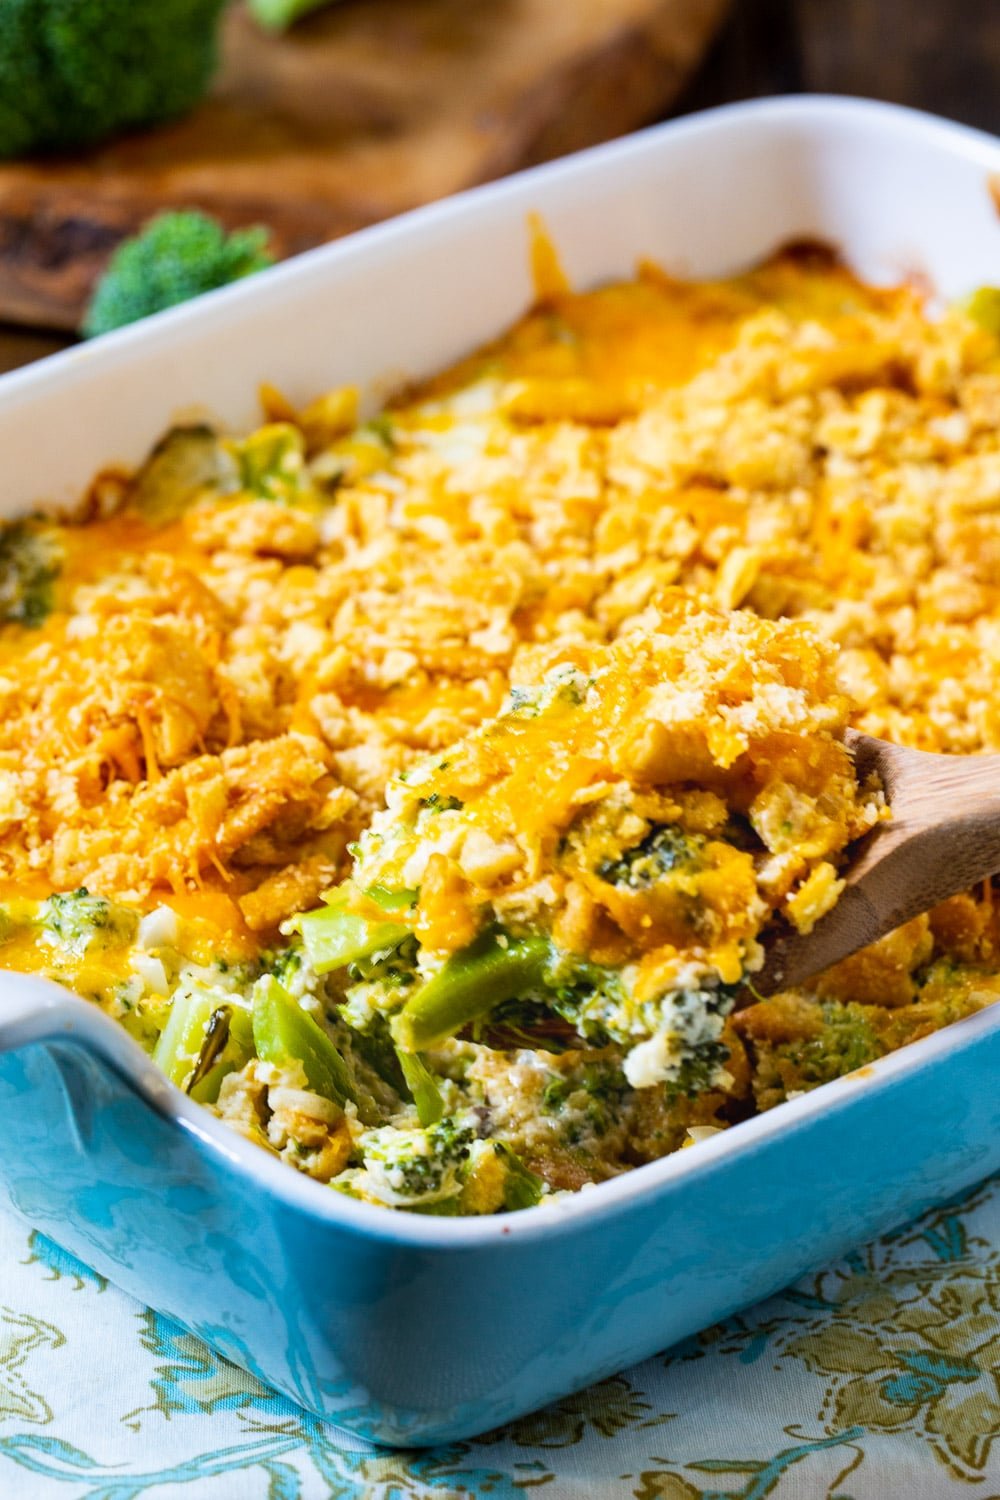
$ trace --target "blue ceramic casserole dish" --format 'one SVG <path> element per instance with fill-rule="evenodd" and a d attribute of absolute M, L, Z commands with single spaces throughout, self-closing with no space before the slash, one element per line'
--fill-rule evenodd
<path fill-rule="evenodd" d="M 652 1166 L 529 1213 L 466 1221 L 393 1214 L 337 1195 L 269 1158 L 177 1092 L 122 1030 L 95 1008 L 40 979 L 0 976 L 0 1199 L 97 1270 L 320 1416 L 380 1443 L 419 1444 L 469 1437 L 641 1359 L 1000 1168 L 1000 1099 L 988 1083 L 1000 1058 L 1000 1010 L 983 1012 L 860 1071 Z M 319 251 L 253 281 L 0 382 L 0 437 L 6 457 L 2 510 L 11 516 L 40 500 L 69 500 L 91 473 L 112 461 L 135 462 L 168 422 L 197 408 L 235 426 L 252 420 L 256 379 L 273 378 L 295 399 L 345 379 L 379 382 L 429 372 L 501 328 L 528 302 L 524 217 L 541 210 L 578 285 L 626 273 L 643 253 L 689 275 L 718 275 L 760 258 L 790 237 L 834 240 L 863 275 L 891 280 L 918 270 L 949 296 L 997 276 L 1000 236 L 988 178 L 1000 169 L 1000 147 L 988 138 L 896 109 L 842 100 L 803 99 L 733 107 L 668 126 L 448 202 Z"/>

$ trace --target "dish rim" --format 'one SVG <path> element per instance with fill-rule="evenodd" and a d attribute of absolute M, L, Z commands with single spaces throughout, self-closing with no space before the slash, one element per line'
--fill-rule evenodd
<path fill-rule="evenodd" d="M 605 161 L 626 161 L 662 139 L 691 140 L 741 122 L 820 123 L 851 119 L 900 130 L 912 138 L 914 131 L 943 145 L 960 146 L 964 157 L 980 159 L 983 166 L 1000 173 L 1000 139 L 985 131 L 907 106 L 851 95 L 808 93 L 746 100 L 701 110 L 457 193 L 301 253 L 260 272 L 102 336 L 51 354 L 25 367 L 0 374 L 0 407 L 18 405 L 41 385 L 71 381 L 80 373 L 95 374 L 121 354 L 158 334 L 179 335 L 197 321 L 203 332 L 240 308 L 312 272 L 334 267 L 369 248 L 389 245 L 422 226 L 444 224 L 482 203 L 499 203 L 521 195 L 526 187 L 570 179 Z"/>
<path fill-rule="evenodd" d="M 430 1250 L 461 1250 L 518 1243 L 571 1232 L 580 1220 L 603 1220 L 629 1205 L 639 1208 L 694 1174 L 707 1172 L 759 1150 L 780 1133 L 846 1107 L 863 1091 L 880 1084 L 884 1088 L 1000 1026 L 1000 1003 L 953 1023 L 876 1061 L 701 1142 L 530 1211 L 492 1216 L 445 1219 L 392 1209 L 352 1199 L 300 1173 L 242 1137 L 171 1084 L 121 1026 L 87 1000 L 35 976 L 7 974 L 0 985 L 34 992 L 39 1003 L 32 1017 L 19 1028 L 16 1010 L 12 1029 L 0 1014 L 0 1052 L 29 1044 L 80 1043 L 110 1066 L 145 1104 L 274 1199 L 325 1224 L 395 1245 Z M 495 203 L 522 196 L 525 188 L 571 178 L 599 163 L 625 160 L 661 140 L 693 139 L 741 123 L 836 125 L 847 119 L 949 147 L 987 171 L 1000 172 L 1000 141 L 986 132 L 904 106 L 844 95 L 807 94 L 744 101 L 698 112 L 449 197 L 295 257 L 260 274 L 86 344 L 50 356 L 29 367 L 0 376 L 0 407 L 16 408 L 44 387 L 73 385 L 80 377 L 93 377 L 147 339 L 167 332 L 174 343 L 197 321 L 202 332 L 305 274 L 334 268 L 370 247 L 388 246 L 420 224 L 445 224 L 485 201 Z"/>

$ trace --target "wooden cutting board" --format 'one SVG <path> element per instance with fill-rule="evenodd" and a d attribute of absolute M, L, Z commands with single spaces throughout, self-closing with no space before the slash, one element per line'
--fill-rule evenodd
<path fill-rule="evenodd" d="M 264 36 L 238 4 L 225 17 L 222 69 L 211 97 L 192 115 L 167 127 L 132 135 L 83 158 L 0 164 L 0 320 L 53 329 L 76 328 L 93 282 L 117 242 L 153 213 L 168 207 L 201 206 L 231 225 L 267 223 L 278 255 L 289 254 L 443 195 L 633 129 L 661 115 L 698 63 L 727 8 L 728 0 L 345 0 L 282 37 Z"/>

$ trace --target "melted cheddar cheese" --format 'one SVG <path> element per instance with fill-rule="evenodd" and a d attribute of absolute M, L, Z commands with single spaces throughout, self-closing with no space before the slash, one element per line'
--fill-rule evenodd
<path fill-rule="evenodd" d="M 913 288 L 869 289 L 821 253 L 798 252 L 726 282 L 680 284 L 648 265 L 630 282 L 576 294 L 548 263 L 540 304 L 504 336 L 361 423 L 351 391 L 330 392 L 300 411 L 268 388 L 265 427 L 242 440 L 188 428 L 170 433 L 137 475 L 100 475 L 75 518 L 16 522 L 0 538 L 0 966 L 51 973 L 105 1005 L 151 1047 L 162 1037 L 175 993 L 209 995 L 214 1044 L 184 1077 L 240 1130 L 315 1176 L 400 1207 L 418 1203 L 391 1182 L 437 1182 L 427 1199 L 459 1212 L 513 1205 L 524 1185 L 503 1149 L 556 1191 L 613 1174 L 842 1071 L 995 998 L 1000 974 L 1000 919 L 989 886 L 954 899 L 827 974 L 809 992 L 756 1005 L 725 1022 L 726 1075 L 692 1098 L 631 1087 L 617 1042 L 526 1051 L 463 1035 L 429 1060 L 450 1121 L 476 1110 L 481 1124 L 414 1136 L 414 1092 L 380 1038 L 355 1047 L 342 1011 L 347 979 L 313 974 L 286 925 L 351 872 L 350 846 L 384 813 L 386 786 L 415 788 L 430 776 L 439 799 L 461 801 L 482 838 L 420 871 L 416 922 L 427 952 L 449 953 L 475 937 L 485 909 L 538 917 L 525 892 L 549 878 L 545 923 L 567 945 L 618 963 L 684 944 L 680 910 L 699 910 L 719 976 L 741 974 L 759 925 L 779 908 L 804 930 L 836 897 L 843 849 L 880 811 L 848 773 L 837 737 L 844 724 L 923 749 L 1000 750 L 1000 358 L 996 336 L 957 307 L 932 317 Z M 378 1141 L 350 1102 L 347 1128 L 293 1057 L 284 1072 L 254 1053 L 242 1015 L 253 987 L 274 975 L 340 1047 L 383 1123 Z M 658 768 L 630 812 L 648 831 L 670 824 L 702 840 L 703 861 L 658 891 L 607 887 L 594 872 L 597 847 L 608 869 L 631 847 L 609 813 L 614 778 L 639 781 Z M 826 717 L 809 753 L 782 728 L 759 759 L 782 773 L 747 781 L 747 731 L 729 712 L 764 638 L 779 650 L 781 684 Z M 567 712 L 556 756 L 549 713 L 508 722 L 502 749 L 482 728 L 564 668 L 597 680 L 595 713 Z M 641 722 L 661 677 L 675 683 L 714 661 L 686 728 L 621 743 L 598 732 L 602 718 Z M 52 895 L 107 902 L 103 935 L 65 942 Z M 741 849 L 725 832 L 732 815 L 750 818 L 757 843 Z"/>
<path fill-rule="evenodd" d="M 608 645 L 552 644 L 526 656 L 504 712 L 389 783 L 386 806 L 359 841 L 343 903 L 352 932 L 366 913 L 379 924 L 371 944 L 399 946 L 391 975 L 362 991 L 367 1001 L 393 1018 L 396 1037 L 416 1049 L 490 1016 L 505 1002 L 556 1012 L 586 1038 L 624 1047 L 624 1078 L 636 1088 L 666 1083 L 687 1088 L 718 1077 L 718 1041 L 738 983 L 763 963 L 759 933 L 779 913 L 807 933 L 843 888 L 836 869 L 847 845 L 888 814 L 879 788 L 859 787 L 843 737 L 848 705 L 834 685 L 834 652 L 807 626 L 710 608 L 673 589 Z M 298 924 L 319 965 L 345 924 L 340 899 Z M 409 989 L 398 982 L 411 936 L 417 940 Z M 400 933 L 386 936 L 382 919 L 391 911 Z"/>

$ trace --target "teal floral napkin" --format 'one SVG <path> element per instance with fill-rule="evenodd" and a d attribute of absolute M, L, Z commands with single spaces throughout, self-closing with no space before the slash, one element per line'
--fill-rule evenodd
<path fill-rule="evenodd" d="M 933 1500 L 953 1496 L 1000 1497 L 1000 1249 L 1000 1180 L 804 1280 L 772 1300 L 565 1402 L 479 1439 L 429 1451 L 384 1452 L 327 1428 L 209 1351 L 175 1325 L 136 1304 L 46 1240 L 9 1217 L 0 1216 L 0 1497 L 4 1500 L 307 1500 L 514 1500 L 618 1500 Z"/>

